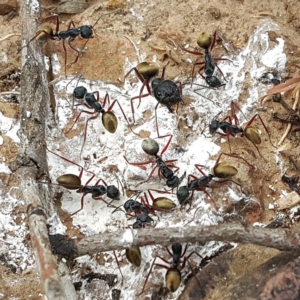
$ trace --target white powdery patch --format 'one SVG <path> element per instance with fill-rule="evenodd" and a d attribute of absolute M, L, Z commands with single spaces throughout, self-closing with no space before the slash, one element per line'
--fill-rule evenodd
<path fill-rule="evenodd" d="M 0 112 L 0 127 L 1 133 L 11 138 L 15 143 L 19 143 L 20 141 L 18 135 L 17 137 L 17 132 L 20 128 L 20 124 L 19 120 L 14 119 L 6 117 Z"/>
<path fill-rule="evenodd" d="M 232 101 L 236 101 L 244 113 L 258 101 L 263 89 L 257 80 L 268 68 L 280 66 L 280 70 L 284 69 L 283 39 L 278 39 L 278 45 L 269 50 L 268 31 L 278 29 L 277 25 L 269 21 L 261 24 L 250 38 L 247 46 L 236 56 L 231 58 L 234 62 L 226 61 L 218 64 L 228 81 L 225 86 L 216 90 L 204 89 L 197 92 L 213 101 L 210 101 L 194 92 L 197 86 L 185 86 L 183 93 L 183 100 L 185 95 L 195 99 L 189 110 L 200 116 L 195 122 L 189 113 L 185 125 L 192 135 L 186 139 L 185 151 L 176 152 L 173 146 L 178 144 L 182 133 L 177 129 L 178 115 L 169 113 L 166 107 L 159 105 L 157 109 L 157 120 L 160 136 L 172 134 L 173 138 L 170 147 L 163 156 L 163 160 L 178 159 L 174 164 L 180 168 L 176 174 L 180 177 L 185 172 L 198 177 L 202 176 L 193 165 L 199 164 L 211 169 L 215 162 L 209 158 L 221 150 L 209 136 L 207 124 L 222 110 L 225 117 Z M 121 111 L 116 103 L 113 110 L 118 119 L 118 128 L 115 134 L 108 133 L 102 123 L 100 114 L 97 119 L 89 121 L 86 140 L 81 157 L 80 154 L 83 142 L 83 132 L 77 137 L 70 139 L 65 138 L 63 144 L 64 153 L 58 152 L 59 144 L 53 140 L 64 135 L 62 130 L 66 128 L 69 118 L 73 117 L 72 102 L 72 94 L 75 87 L 82 85 L 90 92 L 99 91 L 101 104 L 107 92 L 110 97 L 110 103 L 117 99 L 128 119 L 132 119 L 131 103 L 130 99 L 140 93 L 141 83 L 133 80 L 134 75 L 127 78 L 122 88 L 99 81 L 93 81 L 81 78 L 79 82 L 75 79 L 70 83 L 72 77 L 59 81 L 55 86 L 58 128 L 52 131 L 47 142 L 49 149 L 83 166 L 97 176 L 88 184 L 93 185 L 100 177 L 108 184 L 118 185 L 117 176 L 124 185 L 132 190 L 145 192 L 149 188 L 162 190 L 166 187 L 164 179 L 159 180 L 156 171 L 147 183 L 137 186 L 139 182 L 147 179 L 155 164 L 150 164 L 141 168 L 127 164 L 123 156 L 124 154 L 130 162 L 142 162 L 154 159 L 144 153 L 141 147 L 142 139 L 130 131 Z M 117 233 L 119 229 L 127 228 L 134 220 L 127 221 L 124 213 L 115 210 L 100 200 L 94 201 L 89 193 L 85 198 L 83 210 L 72 217 L 74 226 L 80 228 L 81 232 L 87 235 L 113 230 Z M 187 210 L 178 208 L 179 205 L 175 195 L 164 195 L 177 203 L 177 208 L 169 213 L 158 212 L 153 218 L 156 227 L 171 227 L 200 224 L 208 226 L 224 221 L 221 212 L 217 215 L 206 201 L 207 197 L 203 192 L 196 192 L 191 207 Z M 123 287 L 118 280 L 115 288 L 121 288 L 124 299 L 133 299 L 140 290 L 149 271 L 149 265 L 153 259 L 153 252 L 157 247 L 142 247 L 142 266 L 136 269 L 128 263 L 122 263 L 121 268 L 124 278 Z M 136 126 L 133 132 L 138 133 L 142 131 L 149 132 L 152 139 L 158 137 L 154 113 L 158 101 L 150 96 L 142 99 L 139 106 L 139 100 L 134 100 Z M 68 173 L 79 174 L 80 168 L 49 153 L 48 158 L 52 182 L 56 182 L 56 177 Z M 71 214 L 80 208 L 81 194 L 63 189 L 62 208 Z M 251 74 L 249 97 L 244 105 L 238 102 L 247 72 Z M 211 256 L 224 244 L 211 242 L 202 247 L 196 247 L 202 256 Z M 117 265 L 112 254 L 107 252 L 106 257 L 111 260 L 109 267 L 96 266 L 99 272 L 118 274 Z M 156 268 L 149 280 L 154 283 L 164 280 L 165 269 Z M 233 201 L 238 201 L 241 196 L 229 188 L 227 195 Z M 121 199 L 111 204 L 121 208 L 128 197 L 121 195 Z M 83 113 L 74 128 L 80 123 L 85 122 L 91 115 Z M 132 237 L 130 231 L 120 238 L 129 243 Z M 167 142 L 167 138 L 157 139 L 161 150 Z M 135 65 L 126 60 L 124 74 Z M 82 179 L 83 185 L 92 175 L 84 171 Z M 195 83 L 202 85 L 207 85 L 199 75 Z M 167 298 L 176 299 L 182 288 Z M 118 253 L 118 257 L 125 262 L 124 251 Z M 94 264 L 90 259 L 84 258 L 85 264 Z M 109 158 L 98 164 L 99 159 L 105 156 Z M 111 166 L 115 166 L 116 174 L 112 173 Z M 162 196 L 153 191 L 153 197 Z M 206 126 L 205 137 L 201 133 Z M 105 201 L 111 201 L 104 195 Z M 200 262 L 199 258 L 193 257 L 196 261 Z M 181 184 L 186 184 L 186 178 Z M 164 274 L 156 278 L 159 273 Z M 76 107 L 77 112 L 81 109 Z"/>

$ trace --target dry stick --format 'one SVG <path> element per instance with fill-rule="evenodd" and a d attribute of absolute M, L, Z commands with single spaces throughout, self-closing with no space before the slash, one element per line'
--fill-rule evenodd
<path fill-rule="evenodd" d="M 295 95 L 295 99 L 292 109 L 295 110 L 296 110 L 299 100 L 299 88 L 300 90 L 299 83 L 295 88 L 296 92 Z M 292 125 L 290 122 L 287 127 L 285 132 L 278 143 L 278 146 L 280 146 L 283 142 L 287 136 L 290 131 L 292 127 Z"/>
<path fill-rule="evenodd" d="M 48 175 L 48 167 L 46 157 L 46 151 L 44 146 L 46 125 L 53 125 L 47 116 L 51 116 L 49 101 L 49 96 L 48 85 L 45 73 L 44 59 L 41 51 L 41 47 L 39 41 L 34 41 L 27 47 L 22 50 L 21 102 L 20 103 L 20 110 L 21 128 L 19 132 L 20 142 L 20 152 L 16 161 L 12 167 L 15 171 L 21 182 L 20 189 L 23 193 L 24 200 L 27 206 L 28 218 L 28 222 L 33 252 L 34 253 L 47 299 L 52 300 L 71 300 L 76 299 L 76 293 L 70 277 L 66 272 L 60 276 L 57 266 L 57 261 L 51 251 L 47 227 L 47 218 L 55 213 L 55 210 L 52 203 L 53 196 L 46 185 L 38 185 L 36 180 L 43 175 Z M 34 0 L 20 1 L 20 11 L 22 26 L 22 35 L 23 39 L 28 40 L 36 34 L 37 25 L 37 21 L 39 17 L 39 11 L 38 2 Z"/>
<path fill-rule="evenodd" d="M 107 232 L 92 236 L 82 238 L 72 239 L 65 236 L 51 236 L 52 251 L 66 258 L 71 260 L 78 256 L 106 251 L 119 250 L 132 247 L 141 247 L 149 245 L 169 245 L 176 242 L 181 243 L 193 243 L 198 242 L 201 244 L 211 241 L 236 242 L 239 243 L 250 243 L 282 250 L 292 250 L 300 252 L 300 236 L 299 232 L 293 232 L 289 230 L 281 229 L 274 229 L 255 227 L 245 227 L 241 224 L 234 223 L 230 224 L 222 224 L 214 226 L 197 226 L 185 227 L 163 228 L 151 228 L 135 230 L 126 229 L 116 234 L 116 232 Z"/>

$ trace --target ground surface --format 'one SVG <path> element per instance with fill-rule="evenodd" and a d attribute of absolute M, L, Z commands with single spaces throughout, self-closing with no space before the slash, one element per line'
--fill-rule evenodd
<path fill-rule="evenodd" d="M 147 178 L 152 166 L 145 170 L 127 165 L 122 157 L 125 153 L 131 161 L 145 161 L 150 159 L 140 150 L 141 137 L 157 137 L 153 111 L 156 104 L 154 98 L 146 98 L 137 110 L 134 130 L 139 136 L 130 132 L 118 107 L 114 109 L 118 118 L 120 126 L 114 137 L 104 130 L 100 120 L 91 122 L 82 156 L 80 156 L 85 125 L 83 120 L 68 132 L 79 112 L 72 112 L 64 99 L 70 97 L 76 81 L 66 89 L 66 84 L 79 72 L 84 73 L 82 81 L 90 91 L 99 90 L 102 98 L 107 90 L 112 99 L 118 99 L 131 123 L 132 119 L 129 99 L 139 93 L 139 86 L 133 73 L 124 84 L 124 74 L 139 62 L 156 60 L 161 67 L 170 61 L 165 74 L 169 80 L 191 81 L 192 63 L 196 57 L 181 50 L 179 46 L 195 49 L 197 36 L 203 31 L 219 33 L 214 52 L 215 57 L 228 56 L 234 63 L 226 61 L 219 64 L 228 82 L 225 87 L 213 92 L 207 91 L 214 102 L 209 101 L 198 95 L 188 86 L 183 91 L 184 106 L 179 108 L 178 114 L 171 115 L 163 106 L 158 108 L 158 121 L 161 126 L 159 135 L 172 134 L 173 140 L 165 157 L 178 159 L 179 175 L 185 171 L 200 176 L 194 167 L 195 162 L 211 167 L 219 152 L 230 152 L 228 143 L 217 136 L 211 139 L 207 129 L 201 134 L 205 127 L 219 111 L 223 111 L 222 118 L 228 116 L 231 101 L 237 102 L 249 120 L 260 107 L 259 100 L 273 85 L 264 83 L 259 79 L 265 71 L 276 72 L 280 81 L 299 76 L 300 56 L 300 3 L 296 1 L 215 1 L 203 2 L 170 0 L 145 2 L 137 1 L 111 1 L 105 4 L 90 0 L 88 9 L 77 15 L 60 15 L 63 22 L 59 30 L 65 30 L 71 18 L 76 24 L 93 24 L 98 17 L 110 8 L 123 8 L 120 13 L 102 17 L 95 29 L 96 37 L 88 42 L 86 51 L 76 64 L 67 67 L 68 79 L 60 78 L 55 88 L 57 98 L 56 117 L 57 127 L 48 133 L 47 146 L 55 152 L 81 164 L 108 182 L 116 181 L 114 173 L 126 184 L 126 195 L 121 198 L 121 205 L 136 189 L 134 185 Z M 20 21 L 16 10 L 0 17 L 1 26 L 6 26 L 5 34 L 16 34 L 0 42 L 0 71 L 1 113 L 0 174 L 2 189 L 0 201 L 0 299 L 44 299 L 43 289 L 37 274 L 26 225 L 26 211 L 17 179 L 6 166 L 16 158 L 19 146 L 16 132 L 18 128 L 21 57 Z M 290 150 L 283 155 L 272 146 L 263 127 L 258 123 L 263 141 L 259 148 L 263 159 L 252 144 L 244 138 L 231 139 L 230 149 L 257 167 L 253 172 L 245 164 L 236 161 L 239 171 L 236 179 L 242 186 L 242 193 L 235 186 L 217 185 L 209 192 L 211 198 L 200 192 L 196 194 L 191 208 L 160 215 L 160 221 L 156 220 L 157 226 L 182 226 L 188 221 L 195 224 L 212 224 L 242 220 L 248 223 L 270 224 L 278 215 L 285 219 L 284 225 L 298 227 L 297 215 L 298 209 L 278 211 L 276 204 L 284 192 L 292 192 L 281 180 L 282 174 L 297 175 L 299 136 L 297 132 L 289 136 L 284 145 L 290 144 Z M 215 299 L 235 299 L 258 298 L 259 283 L 246 295 L 241 292 L 248 282 L 247 273 L 259 274 L 258 268 L 279 253 L 274 250 L 242 245 L 227 253 L 224 259 L 218 258 L 219 271 L 208 266 L 199 272 L 200 279 L 207 284 L 201 286 L 198 299 Z M 123 228 L 132 223 L 119 212 L 111 215 L 112 209 L 108 209 L 103 202 L 87 199 L 83 210 L 72 218 L 64 220 L 79 207 L 80 195 L 60 189 L 63 196 L 56 202 L 59 217 L 64 221 L 66 233 L 72 236 L 78 236 Z M 150 299 L 192 299 L 188 292 L 183 292 L 184 284 L 174 295 L 165 293 L 163 282 L 165 270 L 157 268 L 150 278 L 142 296 L 136 296 L 136 289 L 142 286 L 155 253 L 169 259 L 165 249 L 158 247 L 148 247 L 143 252 L 143 265 L 137 270 L 129 265 L 123 252 L 117 253 L 124 276 L 123 285 L 118 281 L 113 288 L 121 290 L 121 299 L 145 299 L 147 294 Z M 80 299 L 110 299 L 112 289 L 103 281 L 95 279 L 88 281 L 81 278 L 90 273 L 113 273 L 119 275 L 113 256 L 109 253 L 76 260 L 72 267 L 74 281 L 83 281 L 83 287 L 80 292 Z M 279 105 L 267 100 L 259 111 L 263 121 L 270 130 L 272 143 L 277 145 L 287 125 L 273 120 L 272 112 L 286 113 Z M 53 77 L 64 76 L 64 53 L 60 42 L 49 41 L 45 46 L 45 53 L 57 53 L 61 71 Z M 53 181 L 71 165 L 49 154 L 50 175 Z M 205 247 L 195 245 L 188 248 L 208 259 L 221 249 L 224 244 L 210 244 Z M 157 184 L 157 175 L 150 182 L 151 188 L 164 188 L 164 180 Z M 68 48 L 67 66 L 75 59 L 76 53 Z M 107 154 L 109 158 L 102 164 L 97 164 L 98 160 Z M 196 268 L 199 261 L 193 255 L 192 260 Z M 78 40 L 75 47 L 79 47 L 85 42 Z M 45 2 L 43 7 L 56 10 Z M 204 84 L 199 75 L 196 82 Z M 183 148 L 186 152 L 178 152 L 174 150 Z M 193 286 L 194 291 L 199 289 L 199 284 Z M 138 189 L 146 190 L 146 185 Z M 287 97 L 288 104 L 293 102 Z M 192 218 L 199 206 L 196 216 Z M 165 140 L 159 143 L 164 146 Z"/>

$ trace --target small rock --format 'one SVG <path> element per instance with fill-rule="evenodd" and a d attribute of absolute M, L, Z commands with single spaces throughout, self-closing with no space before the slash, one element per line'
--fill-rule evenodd
<path fill-rule="evenodd" d="M 300 196 L 294 191 L 290 193 L 281 198 L 276 201 L 280 210 L 284 210 L 285 209 L 291 208 L 300 203 Z"/>

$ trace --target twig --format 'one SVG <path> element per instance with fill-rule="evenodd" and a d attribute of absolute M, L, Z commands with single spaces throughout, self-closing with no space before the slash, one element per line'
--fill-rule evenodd
<path fill-rule="evenodd" d="M 299 91 L 300 87 L 299 83 L 298 83 L 294 90 L 294 92 L 296 91 L 295 95 L 295 99 L 292 109 L 295 111 L 297 107 L 299 100 Z M 283 142 L 287 136 L 290 131 L 292 127 L 292 125 L 290 122 L 287 127 L 285 132 L 278 143 L 278 146 L 280 146 Z"/>
<path fill-rule="evenodd" d="M 106 251 L 119 250 L 132 247 L 141 247 L 149 245 L 169 245 L 176 242 L 181 243 L 193 243 L 198 242 L 201 244 L 211 241 L 236 242 L 239 243 L 250 243 L 282 250 L 292 250 L 300 252 L 300 236 L 298 232 L 293 232 L 283 229 L 274 229 L 255 227 L 245 227 L 240 224 L 232 223 L 234 224 L 222 224 L 214 226 L 197 226 L 185 227 L 163 228 L 151 228 L 136 230 L 129 229 L 121 231 L 117 234 L 114 232 L 107 232 L 92 236 L 82 238 L 74 239 L 59 235 L 51 236 L 52 251 L 62 256 L 67 259 L 70 259 L 87 254 L 97 253 Z"/>
<path fill-rule="evenodd" d="M 17 33 L 11 33 L 13 34 L 9 34 L 4 37 L 0 39 L 0 43 L 1 42 L 13 36 L 21 36 L 21 34 Z"/>
<path fill-rule="evenodd" d="M 28 222 L 33 252 L 34 253 L 47 299 L 52 300 L 63 300 L 76 299 L 73 292 L 65 292 L 65 285 L 74 290 L 71 280 L 66 277 L 62 280 L 57 269 L 57 261 L 51 251 L 47 225 L 47 218 L 55 212 L 52 201 L 53 197 L 50 189 L 43 185 L 37 185 L 37 179 L 44 175 L 48 175 L 48 167 L 46 157 L 46 151 L 44 146 L 46 126 L 46 121 L 50 126 L 51 120 L 48 116 L 51 116 L 49 91 L 45 71 L 44 59 L 41 49 L 41 45 L 33 41 L 30 45 L 22 50 L 22 58 L 21 95 L 20 110 L 21 128 L 19 132 L 20 142 L 20 152 L 17 159 L 14 163 L 13 168 L 20 179 L 20 190 L 24 192 L 23 197 L 28 209 Z M 22 24 L 22 34 L 24 40 L 28 40 L 35 35 L 37 27 L 37 21 L 39 17 L 39 8 L 36 1 L 30 0 L 28 1 L 21 1 L 20 13 Z"/>

